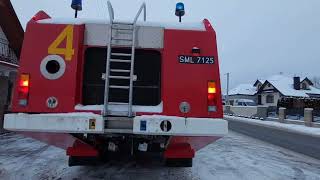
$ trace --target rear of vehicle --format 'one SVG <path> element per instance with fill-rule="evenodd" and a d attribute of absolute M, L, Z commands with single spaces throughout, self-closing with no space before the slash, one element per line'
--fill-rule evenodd
<path fill-rule="evenodd" d="M 70 157 L 70 165 L 78 165 L 81 158 L 108 156 L 115 154 L 132 154 L 155 151 L 163 153 L 164 158 L 170 161 L 182 161 L 190 164 L 197 150 L 227 134 L 227 122 L 223 120 L 218 58 L 215 31 L 207 20 L 197 24 L 162 24 L 142 22 L 136 23 L 112 22 L 108 23 L 77 20 L 53 19 L 41 11 L 28 23 L 21 57 L 19 73 L 12 103 L 12 113 L 5 115 L 5 128 L 9 130 L 26 132 L 42 133 L 41 138 L 54 145 L 64 143 Z M 72 141 L 65 141 L 71 137 Z"/>
<path fill-rule="evenodd" d="M 237 100 L 233 100 L 233 104 L 231 105 L 238 106 L 257 106 L 257 104 L 255 103 L 256 102 L 250 99 L 235 99 Z"/>

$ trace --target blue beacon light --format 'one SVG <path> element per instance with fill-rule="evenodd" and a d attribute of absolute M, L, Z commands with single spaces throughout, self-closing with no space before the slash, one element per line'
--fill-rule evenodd
<path fill-rule="evenodd" d="M 82 0 L 72 0 L 71 7 L 71 8 L 75 10 L 75 18 L 77 18 L 78 11 L 81 11 L 82 9 Z"/>
<path fill-rule="evenodd" d="M 181 2 L 180 2 L 176 4 L 176 8 L 175 15 L 179 17 L 179 22 L 181 22 L 181 17 L 185 15 L 185 13 L 184 4 Z"/>

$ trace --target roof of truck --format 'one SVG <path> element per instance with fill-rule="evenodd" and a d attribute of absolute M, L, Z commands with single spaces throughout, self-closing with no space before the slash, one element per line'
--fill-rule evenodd
<path fill-rule="evenodd" d="M 189 30 L 206 31 L 205 26 L 203 22 L 202 21 L 198 22 L 185 22 L 181 23 L 177 22 L 153 22 L 145 21 L 147 22 L 142 21 L 138 21 L 137 24 L 139 26 L 164 27 L 162 28 L 169 29 Z M 77 25 L 84 24 L 110 24 L 109 20 L 95 19 L 75 18 L 52 18 L 48 19 L 45 19 L 37 21 L 38 23 L 49 24 L 73 24 Z M 129 21 L 114 20 L 114 22 L 121 23 L 133 23 Z"/>

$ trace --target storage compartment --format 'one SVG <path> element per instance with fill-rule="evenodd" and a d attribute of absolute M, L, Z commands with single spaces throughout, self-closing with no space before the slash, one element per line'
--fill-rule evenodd
<path fill-rule="evenodd" d="M 133 105 L 155 106 L 161 103 L 161 78 L 161 56 L 160 52 L 153 50 L 147 50 L 139 49 L 135 51 L 135 60 L 134 73 L 137 77 L 137 81 L 134 81 L 133 92 Z M 105 81 L 102 77 L 105 72 L 107 53 L 107 48 L 87 48 L 85 55 L 83 85 L 83 92 L 82 103 L 85 105 L 90 105 L 103 104 L 104 96 L 104 91 Z M 129 89 L 109 89 L 109 102 L 128 102 L 129 96 Z M 130 69 L 130 63 L 112 63 L 110 69 Z M 120 86 L 125 84 L 129 84 L 129 80 L 110 79 L 110 84 Z M 124 53 L 130 53 L 132 49 L 126 49 L 120 48 L 118 49 L 113 49 L 113 52 Z M 112 75 L 119 76 L 128 76 L 129 72 L 113 72 Z"/>

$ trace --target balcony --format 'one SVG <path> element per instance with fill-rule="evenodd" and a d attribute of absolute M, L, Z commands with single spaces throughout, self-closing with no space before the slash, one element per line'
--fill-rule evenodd
<path fill-rule="evenodd" d="M 14 65 L 18 65 L 18 59 L 13 50 L 12 51 L 12 47 L 11 49 L 7 40 L 3 39 L 0 38 L 0 62 L 2 62 L 9 63 Z"/>

